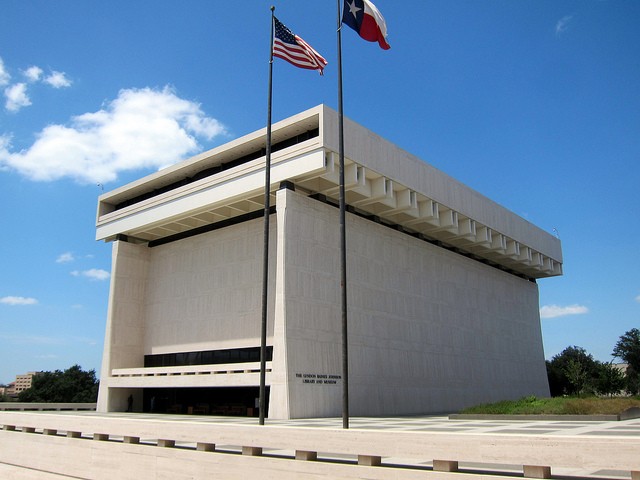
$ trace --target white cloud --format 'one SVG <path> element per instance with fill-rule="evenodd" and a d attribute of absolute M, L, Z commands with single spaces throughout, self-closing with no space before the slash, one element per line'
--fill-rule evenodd
<path fill-rule="evenodd" d="M 8 341 L 13 344 L 36 345 L 59 345 L 63 344 L 60 337 L 50 337 L 38 335 L 24 335 L 20 334 L 14 335 L 0 334 L 0 339 Z"/>
<path fill-rule="evenodd" d="M 564 306 L 552 305 L 544 306 L 540 308 L 540 318 L 552 318 L 571 315 L 585 314 L 589 312 L 588 308 L 580 305 L 574 304 L 575 305 Z"/>
<path fill-rule="evenodd" d="M 72 82 L 67 78 L 64 72 L 53 71 L 51 74 L 46 77 L 43 81 L 51 86 L 55 88 L 61 88 L 70 86 Z"/>
<path fill-rule="evenodd" d="M 76 276 L 80 276 L 88 278 L 92 280 L 101 281 L 106 280 L 110 278 L 110 273 L 104 270 L 100 269 L 88 269 L 90 270 L 80 271 L 76 270 L 71 272 L 71 275 Z"/>
<path fill-rule="evenodd" d="M 67 176 L 83 183 L 103 183 L 115 180 L 120 172 L 148 168 L 156 168 L 175 163 L 200 149 L 197 138 L 211 139 L 226 132 L 224 126 L 215 119 L 205 115 L 198 104 L 178 97 L 172 89 L 166 87 L 161 90 L 147 88 L 121 90 L 116 99 L 107 103 L 101 110 L 80 115 L 72 118 L 68 125 L 49 125 L 40 132 L 31 147 L 18 152 L 10 152 L 10 136 L 0 137 L 0 167 L 11 168 L 35 181 L 53 181 Z"/>
<path fill-rule="evenodd" d="M 568 28 L 568 24 L 570 23 L 573 18 L 573 15 L 567 15 L 562 18 L 556 23 L 555 30 L 556 35 L 561 35 Z"/>
<path fill-rule="evenodd" d="M 9 305 L 13 306 L 20 305 L 33 305 L 38 303 L 37 299 L 28 297 L 12 296 L 7 296 L 0 299 L 0 303 Z"/>
<path fill-rule="evenodd" d="M 56 258 L 56 263 L 66 263 L 71 262 L 75 260 L 75 258 L 71 252 L 66 252 L 60 255 L 59 255 L 57 259 Z"/>
<path fill-rule="evenodd" d="M 0 58 L 0 86 L 8 85 L 10 81 L 11 76 L 9 74 L 6 70 L 2 58 Z"/>
<path fill-rule="evenodd" d="M 75 343 L 79 343 L 91 346 L 94 346 L 99 344 L 99 342 L 92 338 L 84 337 L 71 337 L 71 340 Z"/>
<path fill-rule="evenodd" d="M 26 89 L 27 85 L 24 83 L 17 83 L 6 88 L 4 92 L 6 99 L 5 108 L 10 111 L 15 112 L 26 106 L 31 105 L 31 100 L 27 94 Z"/>
<path fill-rule="evenodd" d="M 22 82 L 9 85 L 11 77 L 6 69 L 2 58 L 0 58 L 0 86 L 7 86 L 4 91 L 6 99 L 5 108 L 9 111 L 16 112 L 24 107 L 32 104 L 27 91 L 27 84 Z M 40 67 L 33 65 L 22 71 L 28 83 L 35 83 L 41 81 L 55 88 L 69 87 L 72 83 L 67 77 L 64 72 L 53 71 L 47 76 L 43 78 L 43 71 Z"/>
<path fill-rule="evenodd" d="M 43 71 L 40 67 L 36 66 L 31 66 L 23 72 L 24 74 L 30 82 L 35 82 L 39 81 L 43 73 Z"/>
<path fill-rule="evenodd" d="M 639 302 L 640 304 L 640 295 L 639 295 L 635 297 L 636 302 Z"/>

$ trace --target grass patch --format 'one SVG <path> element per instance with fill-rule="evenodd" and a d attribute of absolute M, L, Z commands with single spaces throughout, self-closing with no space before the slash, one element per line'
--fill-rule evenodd
<path fill-rule="evenodd" d="M 610 398 L 588 397 L 568 397 L 538 398 L 534 396 L 529 396 L 513 401 L 502 401 L 494 403 L 478 405 L 464 409 L 461 413 L 466 414 L 516 415 L 520 414 L 573 415 L 616 415 L 632 407 L 640 407 L 640 397 Z"/>

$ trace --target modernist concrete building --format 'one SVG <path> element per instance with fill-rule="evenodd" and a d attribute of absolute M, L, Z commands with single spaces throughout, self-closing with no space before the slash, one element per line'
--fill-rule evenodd
<path fill-rule="evenodd" d="M 349 323 L 350 409 L 353 416 L 450 412 L 474 403 L 548 393 L 541 335 L 537 279 L 562 275 L 562 254 L 559 240 L 452 178 L 355 123 L 345 120 Z M 262 272 L 265 130 L 260 130 L 100 196 L 97 217 L 97 239 L 113 242 L 113 264 L 98 411 L 125 411 L 131 404 L 134 411 L 254 414 L 258 394 Z M 272 183 L 267 370 L 269 418 L 299 418 L 341 415 L 341 368 L 337 113 L 320 105 L 273 125 Z"/>

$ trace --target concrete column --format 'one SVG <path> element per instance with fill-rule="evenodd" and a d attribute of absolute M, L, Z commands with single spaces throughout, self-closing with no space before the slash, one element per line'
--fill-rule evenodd
<path fill-rule="evenodd" d="M 69 438 L 80 438 L 81 436 L 81 432 L 75 431 L 67 431 L 66 436 Z"/>
<path fill-rule="evenodd" d="M 140 438 L 136 436 L 125 436 L 123 439 L 123 443 L 130 444 L 139 444 Z"/>
<path fill-rule="evenodd" d="M 3 428 L 6 431 L 15 431 L 16 429 L 17 428 L 13 425 L 4 425 Z"/>
<path fill-rule="evenodd" d="M 290 400 L 288 366 L 287 343 L 286 307 L 285 302 L 287 292 L 285 278 L 286 271 L 285 264 L 286 257 L 285 250 L 287 238 L 285 229 L 287 214 L 287 196 L 288 190 L 277 190 L 276 197 L 277 212 L 275 225 L 276 229 L 275 254 L 275 286 L 274 299 L 274 315 L 273 338 L 273 354 L 268 414 L 268 419 L 290 419 Z"/>
<path fill-rule="evenodd" d="M 35 432 L 35 428 L 33 427 L 22 427 L 21 430 L 22 432 L 27 433 L 33 433 Z"/>
<path fill-rule="evenodd" d="M 175 447 L 175 442 L 174 440 L 164 439 L 158 439 L 157 444 L 158 447 L 162 447 L 169 448 Z"/>
<path fill-rule="evenodd" d="M 143 341 L 144 337 L 143 319 L 144 315 L 144 293 L 147 277 L 149 261 L 149 248 L 145 245 L 138 245 L 121 241 L 114 241 L 112 249 L 112 272 L 108 304 L 106 328 L 97 407 L 97 412 L 118 411 L 126 411 L 128 406 L 128 396 L 134 391 L 126 389 L 111 388 L 111 371 L 115 368 L 142 367 L 144 363 Z"/>
<path fill-rule="evenodd" d="M 108 441 L 109 439 L 109 434 L 94 433 L 93 436 L 93 440 L 98 441 Z"/>
<path fill-rule="evenodd" d="M 57 430 L 55 429 L 50 429 L 46 428 L 44 429 L 43 430 L 43 435 L 57 435 Z"/>

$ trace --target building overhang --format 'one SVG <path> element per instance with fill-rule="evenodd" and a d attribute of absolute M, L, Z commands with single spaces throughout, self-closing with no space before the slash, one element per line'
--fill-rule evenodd
<path fill-rule="evenodd" d="M 562 254 L 559 240 L 499 205 L 354 123 L 345 122 L 345 138 L 348 145 L 345 172 L 346 202 L 352 212 L 371 217 L 383 223 L 530 278 L 543 278 L 562 274 Z M 262 210 L 264 206 L 265 155 L 266 128 L 204 153 L 101 196 L 99 200 L 97 219 L 97 239 L 111 241 L 122 235 L 135 242 L 151 242 Z M 336 113 L 324 106 L 319 106 L 273 125 L 273 143 L 280 146 L 271 156 L 271 191 L 273 196 L 283 181 L 294 183 L 297 192 L 324 198 L 337 204 L 339 193 L 339 162 L 336 145 Z"/>

